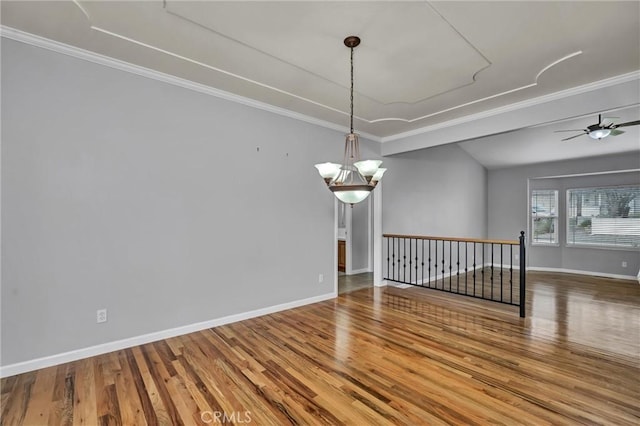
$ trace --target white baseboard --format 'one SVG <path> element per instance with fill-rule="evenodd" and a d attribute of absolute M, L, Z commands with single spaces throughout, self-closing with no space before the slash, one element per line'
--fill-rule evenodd
<path fill-rule="evenodd" d="M 378 283 L 375 283 L 374 281 L 374 287 L 383 287 L 388 286 L 390 282 L 386 281 L 388 280 L 383 280 Z"/>
<path fill-rule="evenodd" d="M 414 286 L 410 284 L 408 284 L 400 283 L 396 282 L 390 282 L 388 285 L 388 286 L 401 289 L 404 289 L 409 288 Z"/>
<path fill-rule="evenodd" d="M 2 378 L 82 359 L 157 341 L 227 324 L 257 317 L 331 299 L 337 297 L 337 293 L 333 292 L 309 298 L 272 306 L 251 311 L 174 328 L 106 343 L 71 351 L 35 359 L 4 366 L 0 366 L 0 374 Z"/>
<path fill-rule="evenodd" d="M 363 273 L 373 272 L 368 268 L 361 268 L 363 269 L 351 270 L 349 274 L 346 275 L 353 275 Z"/>
<path fill-rule="evenodd" d="M 637 276 L 614 274 L 604 273 L 589 271 L 577 270 L 561 268 L 557 268 L 539 267 L 530 266 L 526 268 L 529 271 L 552 272 L 574 274 L 610 278 L 626 280 L 638 280 Z"/>

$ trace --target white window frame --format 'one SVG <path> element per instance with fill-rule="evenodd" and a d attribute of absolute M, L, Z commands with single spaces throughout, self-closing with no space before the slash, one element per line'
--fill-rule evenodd
<path fill-rule="evenodd" d="M 531 237 L 530 240 L 532 246 L 546 246 L 557 247 L 560 245 L 559 224 L 559 206 L 558 202 L 559 198 L 559 191 L 555 189 L 538 188 L 540 189 L 532 189 L 529 195 L 529 203 L 530 205 L 528 214 L 529 214 L 530 233 Z M 536 241 L 535 236 L 535 230 L 536 226 L 535 223 L 536 219 L 543 219 L 541 218 L 552 219 L 554 224 L 554 231 L 555 237 L 553 241 Z M 549 211 L 548 214 L 542 215 L 537 214 L 539 206 L 534 206 L 533 201 L 535 192 L 553 192 L 554 196 L 555 211 Z M 536 213 L 533 212 L 535 208 Z"/>
<path fill-rule="evenodd" d="M 570 229 L 570 222 L 572 218 L 571 211 L 570 195 L 571 191 L 588 190 L 596 191 L 598 190 L 631 188 L 636 190 L 639 189 L 640 185 L 620 185 L 616 186 L 604 186 L 584 187 L 570 188 L 566 189 L 566 215 L 565 226 L 566 234 L 565 241 L 566 247 L 577 248 L 608 249 L 606 250 L 624 250 L 629 251 L 640 250 L 640 246 L 613 244 L 601 244 L 581 242 L 574 242 L 570 240 L 574 234 Z M 593 220 L 595 217 L 587 216 L 581 216 L 582 218 Z"/>

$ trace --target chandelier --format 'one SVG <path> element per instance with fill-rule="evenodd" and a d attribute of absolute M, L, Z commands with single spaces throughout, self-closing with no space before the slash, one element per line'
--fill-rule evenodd
<path fill-rule="evenodd" d="M 354 82 L 353 56 L 354 48 L 360 44 L 360 38 L 351 35 L 344 40 L 344 44 L 350 49 L 350 62 L 351 82 L 350 91 L 350 132 L 346 135 L 343 164 L 338 164 L 329 162 L 315 165 L 328 187 L 341 202 L 353 205 L 366 199 L 382 177 L 386 169 L 380 167 L 382 160 L 360 160 L 359 144 L 358 135 L 354 133 L 353 122 L 353 104 Z"/>

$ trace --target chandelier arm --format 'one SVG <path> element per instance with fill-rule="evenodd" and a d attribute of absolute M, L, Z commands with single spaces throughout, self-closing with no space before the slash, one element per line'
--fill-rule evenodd
<path fill-rule="evenodd" d="M 352 156 L 353 154 L 352 145 L 350 141 L 351 134 L 347 134 L 345 141 L 344 152 L 342 165 L 339 173 L 335 180 L 336 184 L 341 185 L 348 185 L 352 182 L 353 178 L 351 172 L 353 161 Z"/>
<path fill-rule="evenodd" d="M 344 164 L 347 170 L 348 177 L 349 179 L 348 183 L 353 185 L 353 159 L 354 154 L 353 147 L 352 138 L 351 134 L 346 136 L 346 141 L 345 146 L 346 144 L 347 153 L 344 160 Z"/>
<path fill-rule="evenodd" d="M 357 135 L 355 133 L 354 136 L 354 154 L 355 156 L 353 157 L 359 160 L 361 157 L 360 158 L 359 143 L 359 139 Z"/>

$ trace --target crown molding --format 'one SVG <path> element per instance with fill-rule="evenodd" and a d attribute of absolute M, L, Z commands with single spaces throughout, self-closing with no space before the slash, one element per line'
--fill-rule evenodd
<path fill-rule="evenodd" d="M 349 131 L 347 127 L 316 118 L 208 86 L 96 53 L 2 25 L 0 25 L 0 37 L 9 39 L 52 51 L 72 57 L 177 86 L 286 117 L 311 124 L 345 133 Z M 378 143 L 390 142 L 490 117 L 573 96 L 635 80 L 640 80 L 640 70 L 538 97 L 440 123 L 388 136 L 381 137 L 366 133 L 359 133 L 362 137 Z"/>
<path fill-rule="evenodd" d="M 563 178 L 582 177 L 586 176 L 607 175 L 629 173 L 635 173 L 640 172 L 640 168 L 633 169 L 629 169 L 617 170 L 594 172 L 578 173 L 571 174 L 548 176 L 534 177 L 528 178 L 531 180 L 539 180 L 552 179 Z"/>
<path fill-rule="evenodd" d="M 190 90 L 272 113 L 333 130 L 345 133 L 349 132 L 348 127 L 339 125 L 323 120 L 241 96 L 205 85 L 147 68 L 59 42 L 6 26 L 0 24 L 0 37 L 9 39 L 69 56 L 147 78 L 170 84 Z M 375 142 L 381 143 L 380 137 L 366 133 L 359 132 L 360 136 Z"/>
<path fill-rule="evenodd" d="M 389 142 L 450 127 L 514 111 L 573 96 L 582 94 L 596 90 L 621 84 L 636 80 L 640 80 L 640 70 L 629 73 L 583 85 L 519 102 L 477 113 L 429 126 L 422 127 L 414 130 L 380 138 L 382 143 Z"/>

